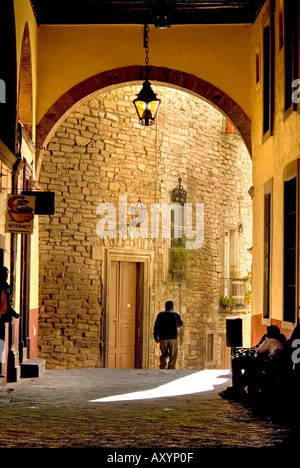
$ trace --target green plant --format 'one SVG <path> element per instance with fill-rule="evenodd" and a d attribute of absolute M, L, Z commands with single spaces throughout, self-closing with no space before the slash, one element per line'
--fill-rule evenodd
<path fill-rule="evenodd" d="M 230 306 L 230 308 L 233 304 L 233 301 L 232 297 L 228 296 L 222 296 L 220 299 L 220 305 L 225 306 Z"/>
<path fill-rule="evenodd" d="M 220 299 L 220 306 L 225 309 L 228 308 L 232 308 L 234 304 L 234 302 L 231 296 L 222 296 Z"/>
<path fill-rule="evenodd" d="M 251 301 L 251 282 L 252 278 L 251 275 L 251 271 L 247 270 L 248 275 L 242 279 L 245 281 L 245 287 L 249 287 L 248 288 L 245 295 L 245 300 L 249 305 Z"/>
<path fill-rule="evenodd" d="M 169 251 L 169 276 L 171 281 L 177 282 L 181 282 L 187 278 L 188 270 L 188 266 L 190 258 L 190 251 L 183 246 L 178 246 L 176 247 L 172 247 Z"/>
<path fill-rule="evenodd" d="M 247 274 L 246 276 L 242 278 L 245 282 L 249 282 L 251 285 L 251 278 L 252 280 L 251 275 L 252 277 L 251 272 L 252 271 L 247 270 Z"/>
<path fill-rule="evenodd" d="M 246 294 L 245 295 L 245 299 L 249 304 L 251 300 L 251 290 L 247 290 Z"/>

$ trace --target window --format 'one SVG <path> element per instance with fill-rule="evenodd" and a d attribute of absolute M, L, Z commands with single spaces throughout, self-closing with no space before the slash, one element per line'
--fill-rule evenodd
<path fill-rule="evenodd" d="M 297 302 L 297 275 L 296 271 L 297 253 L 297 206 L 298 200 L 297 192 L 298 178 L 297 173 L 295 175 L 285 179 L 284 184 L 284 268 L 283 275 L 284 279 L 283 294 L 283 321 L 288 322 L 295 323 Z"/>
<path fill-rule="evenodd" d="M 171 247 L 184 247 L 185 245 L 184 230 L 183 221 L 184 211 L 183 213 L 183 208 L 180 204 L 176 204 L 176 209 L 172 209 L 170 215 L 171 213 Z"/>
<path fill-rule="evenodd" d="M 232 135 L 236 134 L 236 131 L 234 125 L 224 116 L 223 115 L 222 124 L 222 133 L 223 133 L 227 135 Z"/>
<path fill-rule="evenodd" d="M 299 11 L 298 0 L 285 0 L 284 7 L 284 43 L 285 65 L 285 111 L 289 111 L 296 110 L 296 104 L 292 102 L 292 95 L 293 91 L 292 84 L 294 80 L 298 78 L 298 24 L 299 16 L 298 18 Z"/>
<path fill-rule="evenodd" d="M 207 333 L 206 338 L 206 361 L 208 362 L 212 362 L 214 357 L 214 334 L 212 333 Z"/>
<path fill-rule="evenodd" d="M 237 260 L 236 251 L 236 233 L 235 229 L 225 228 L 224 233 L 223 256 L 223 269 L 224 287 L 223 296 L 232 296 L 232 280 L 236 275 Z"/>
<path fill-rule="evenodd" d="M 224 235 L 224 281 L 225 279 L 224 286 L 224 296 L 229 296 L 230 294 L 229 290 L 230 266 L 230 241 L 229 230 L 225 230 Z"/>
<path fill-rule="evenodd" d="M 270 319 L 270 303 L 271 269 L 271 230 L 272 190 L 272 181 L 265 184 L 264 203 L 264 261 L 263 266 L 264 270 L 263 283 L 263 319 Z"/>
<path fill-rule="evenodd" d="M 271 135 L 273 130 L 274 96 L 274 19 L 272 13 L 271 16 L 265 24 L 263 32 L 263 135 L 267 136 L 267 137 Z"/>
<path fill-rule="evenodd" d="M 181 282 L 186 278 L 188 262 L 188 252 L 186 248 L 186 240 L 184 236 L 183 217 L 184 213 L 183 208 L 180 204 L 176 204 L 176 209 L 171 209 L 171 234 L 169 254 L 169 275 L 172 281 L 177 281 Z"/>

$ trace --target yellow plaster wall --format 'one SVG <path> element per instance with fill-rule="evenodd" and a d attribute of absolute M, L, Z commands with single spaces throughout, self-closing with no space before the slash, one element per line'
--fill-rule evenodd
<path fill-rule="evenodd" d="M 39 217 L 35 216 L 33 233 L 31 236 L 31 264 L 33 267 L 31 268 L 30 289 L 30 309 L 37 309 L 39 306 L 39 231 L 38 233 L 39 223 L 38 218 Z"/>
<path fill-rule="evenodd" d="M 26 23 L 28 23 L 29 30 L 30 34 L 31 52 L 32 70 L 32 81 L 33 103 L 33 138 L 35 138 L 36 113 L 35 113 L 37 94 L 37 26 L 36 21 L 32 10 L 31 5 L 29 0 L 14 0 L 15 12 L 16 37 L 17 59 L 17 69 L 18 85 L 19 87 L 20 70 L 22 43 L 23 36 Z"/>
<path fill-rule="evenodd" d="M 53 103 L 62 95 L 78 83 L 99 73 L 121 67 L 145 64 L 145 54 L 143 46 L 143 26 L 119 25 L 93 26 L 39 26 L 38 31 L 38 95 L 37 122 L 41 119 Z M 239 104 L 246 114 L 251 118 L 251 99 L 250 86 L 251 64 L 251 25 L 192 26 L 174 26 L 166 30 L 159 30 L 154 27 L 150 27 L 149 39 L 150 51 L 150 65 L 165 67 L 189 73 L 209 82 L 226 93 Z"/>
<path fill-rule="evenodd" d="M 284 119 L 284 49 L 279 47 L 279 32 L 278 7 L 275 14 L 275 114 L 273 135 L 263 144 L 262 125 L 263 107 L 262 94 L 263 88 L 262 83 L 256 87 L 255 80 L 255 54 L 259 47 L 262 49 L 263 17 L 269 5 L 268 1 L 253 27 L 252 40 L 252 76 L 251 80 L 252 92 L 252 132 L 253 166 L 254 196 L 253 210 L 254 214 L 253 257 L 252 311 L 253 315 L 261 314 L 263 309 L 263 225 L 264 203 L 264 184 L 273 178 L 272 208 L 273 212 L 272 223 L 272 248 L 271 283 L 271 318 L 276 321 L 282 321 L 283 315 L 283 172 L 285 167 L 300 156 L 300 112 L 294 112 L 288 119 Z"/>
<path fill-rule="evenodd" d="M 17 57 L 17 66 L 18 88 L 19 88 L 22 43 L 23 36 L 26 23 L 28 23 L 30 38 L 31 52 L 33 108 L 33 140 L 35 140 L 36 109 L 37 91 L 37 32 L 38 28 L 36 22 L 29 0 L 14 0 L 15 12 L 16 39 Z M 31 238 L 31 279 L 30 302 L 30 308 L 35 310 L 38 306 L 38 267 L 39 263 L 38 252 L 38 221 L 36 218 L 34 232 Z M 24 141 L 22 145 L 22 154 L 29 164 L 34 161 L 34 148 L 29 148 Z M 16 267 L 16 271 L 19 272 L 21 267 L 20 260 L 20 252 L 21 248 L 20 241 L 20 236 L 18 236 L 18 251 Z M 16 294 L 17 298 L 17 302 L 19 305 L 20 284 L 20 278 L 18 275 L 17 282 L 17 289 Z"/>

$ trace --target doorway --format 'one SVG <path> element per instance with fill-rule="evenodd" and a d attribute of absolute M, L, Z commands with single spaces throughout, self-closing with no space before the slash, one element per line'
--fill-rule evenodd
<path fill-rule="evenodd" d="M 110 271 L 109 306 L 109 331 L 108 354 L 108 367 L 115 369 L 129 369 L 142 367 L 142 348 L 143 344 L 142 335 L 142 326 L 143 270 L 143 264 L 129 261 L 112 261 Z"/>

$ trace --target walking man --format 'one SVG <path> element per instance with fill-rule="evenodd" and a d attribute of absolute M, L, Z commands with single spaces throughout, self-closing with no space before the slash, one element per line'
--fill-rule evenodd
<path fill-rule="evenodd" d="M 154 338 L 156 342 L 160 344 L 160 350 L 161 354 L 160 359 L 160 369 L 175 369 L 178 352 L 178 328 L 182 327 L 183 324 L 180 316 L 174 309 L 174 305 L 173 301 L 167 301 L 165 304 L 165 311 L 160 312 L 157 316 L 154 327 Z"/>

